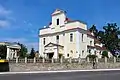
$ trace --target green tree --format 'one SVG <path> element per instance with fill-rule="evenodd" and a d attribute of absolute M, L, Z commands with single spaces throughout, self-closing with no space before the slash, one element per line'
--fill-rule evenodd
<path fill-rule="evenodd" d="M 97 38 L 98 31 L 95 25 L 91 25 L 93 26 L 89 29 L 89 31 L 94 33 L 95 37 Z"/>
<path fill-rule="evenodd" d="M 7 52 L 7 48 L 6 45 L 0 45 L 0 58 L 2 59 L 6 59 Z"/>
<path fill-rule="evenodd" d="M 19 56 L 22 58 L 26 57 L 26 55 L 28 51 L 25 45 L 19 43 L 17 44 L 21 46 L 21 48 L 19 52 Z"/>
<path fill-rule="evenodd" d="M 102 58 L 103 58 L 107 57 L 108 59 L 108 51 L 103 51 L 102 54 Z"/>
<path fill-rule="evenodd" d="M 32 48 L 30 54 L 30 58 L 34 58 L 35 56 L 35 52 L 34 48 Z"/>
<path fill-rule="evenodd" d="M 120 32 L 119 28 L 116 23 L 108 23 L 107 25 L 103 27 L 104 31 L 99 31 L 98 33 L 98 37 L 100 40 L 108 50 L 111 50 L 109 51 L 113 53 L 113 55 L 115 55 L 116 51 L 119 51 L 120 49 L 120 44 L 119 46 L 120 42 L 120 38 L 119 40 Z"/>

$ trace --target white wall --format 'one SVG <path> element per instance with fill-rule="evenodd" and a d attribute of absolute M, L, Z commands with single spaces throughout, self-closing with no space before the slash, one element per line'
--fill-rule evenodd
<path fill-rule="evenodd" d="M 87 37 L 87 45 L 92 46 L 94 46 L 94 39 L 88 36 Z M 90 44 L 90 41 L 92 41 L 92 44 Z"/>
<path fill-rule="evenodd" d="M 60 23 L 59 27 L 60 26 L 64 25 L 64 22 L 66 18 L 66 15 L 63 13 L 60 14 L 52 16 L 52 26 L 50 27 L 58 26 L 57 23 L 57 19 L 59 19 L 59 25 Z"/>

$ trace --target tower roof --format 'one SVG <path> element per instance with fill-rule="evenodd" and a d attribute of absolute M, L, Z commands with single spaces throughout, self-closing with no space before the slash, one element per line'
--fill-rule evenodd
<path fill-rule="evenodd" d="M 58 14 L 62 13 L 66 13 L 66 12 L 62 10 L 57 8 L 52 14 L 52 16 Z"/>

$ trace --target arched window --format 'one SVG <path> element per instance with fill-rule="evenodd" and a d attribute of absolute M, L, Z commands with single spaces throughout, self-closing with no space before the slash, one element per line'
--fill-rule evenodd
<path fill-rule="evenodd" d="M 59 35 L 57 35 L 56 38 L 57 43 L 59 43 Z"/>
<path fill-rule="evenodd" d="M 59 19 L 57 19 L 57 25 L 59 25 Z"/>
<path fill-rule="evenodd" d="M 84 35 L 84 34 L 82 34 L 82 41 L 83 43 Z"/>
<path fill-rule="evenodd" d="M 90 41 L 90 47 L 92 45 L 92 41 Z"/>
<path fill-rule="evenodd" d="M 70 37 L 70 42 L 73 42 L 73 34 L 71 32 Z"/>
<path fill-rule="evenodd" d="M 43 43 L 45 46 L 45 38 L 43 38 Z"/>
<path fill-rule="evenodd" d="M 67 57 L 69 57 L 69 54 L 67 54 Z"/>

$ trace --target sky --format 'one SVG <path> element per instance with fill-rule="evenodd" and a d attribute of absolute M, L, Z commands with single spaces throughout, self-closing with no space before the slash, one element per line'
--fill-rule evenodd
<path fill-rule="evenodd" d="M 97 29 L 102 30 L 102 27 L 108 23 L 114 23 L 114 22 L 118 24 L 119 27 L 120 23 L 120 0 L 0 0 L 0 42 L 5 42 L 3 41 L 12 42 L 19 42 L 25 45 L 28 49 L 29 50 L 33 47 L 36 49 L 34 50 L 38 50 L 39 37 L 38 36 L 40 27 L 41 29 L 42 27 L 48 25 L 50 21 L 51 23 L 51 15 L 53 11 L 57 8 L 64 10 L 67 12 L 67 16 L 72 19 L 75 20 L 79 20 L 83 21 L 87 23 L 88 29 L 91 25 L 95 24 L 97 27 Z"/>

